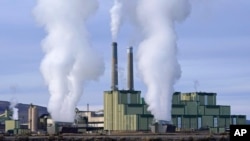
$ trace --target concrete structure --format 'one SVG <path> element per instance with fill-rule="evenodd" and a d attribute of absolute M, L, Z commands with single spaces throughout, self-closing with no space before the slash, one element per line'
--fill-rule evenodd
<path fill-rule="evenodd" d="M 225 128 L 229 128 L 230 124 L 246 124 L 246 116 L 244 115 L 231 115 L 230 106 L 224 105 L 217 105 L 216 102 L 216 93 L 197 92 L 189 93 L 181 93 L 177 92 L 173 94 L 172 105 L 172 120 L 173 124 L 177 127 L 177 130 L 195 130 L 210 129 L 216 131 L 221 131 L 219 132 L 225 131 Z"/>
<path fill-rule="evenodd" d="M 28 129 L 32 130 L 31 131 L 31 132 L 35 132 L 37 131 L 38 123 L 38 112 L 37 107 L 31 104 L 28 110 Z"/>

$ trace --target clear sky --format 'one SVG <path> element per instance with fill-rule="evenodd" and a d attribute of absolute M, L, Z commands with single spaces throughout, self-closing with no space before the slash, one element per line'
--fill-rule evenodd
<path fill-rule="evenodd" d="M 188 19 L 182 23 L 176 25 L 176 29 L 178 34 L 178 56 L 182 71 L 182 76 L 175 86 L 175 91 L 187 92 L 200 91 L 217 93 L 217 104 L 222 105 L 231 105 L 231 114 L 244 114 L 250 117 L 250 110 L 248 110 L 250 97 L 250 4 L 250 0 L 192 0 L 192 12 Z M 35 20 L 32 11 L 36 3 L 36 0 L 0 0 L 0 100 L 4 100 L 9 101 L 14 99 L 21 103 L 32 103 L 46 106 L 49 98 L 49 94 L 39 70 L 41 60 L 43 59 L 44 54 L 41 48 L 41 41 L 46 35 L 43 28 L 38 25 Z M 83 95 L 78 104 L 84 110 L 86 104 L 89 103 L 91 109 L 101 108 L 103 103 L 103 90 L 110 90 L 110 81 L 111 46 L 110 19 L 109 10 L 112 6 L 112 0 L 99 0 L 100 4 L 97 12 L 88 22 L 88 27 L 92 44 L 99 52 L 105 60 L 105 74 L 101 77 L 99 81 L 90 83 L 85 86 Z M 125 24 L 118 37 L 119 51 L 119 88 L 126 88 L 126 48 L 134 42 L 131 39 L 132 35 L 126 31 L 131 29 L 129 25 Z M 142 91 L 142 95 L 144 95 L 146 88 L 135 69 L 135 88 Z M 135 45 L 135 54 L 137 49 Z M 197 85 L 195 89 L 195 81 Z"/>

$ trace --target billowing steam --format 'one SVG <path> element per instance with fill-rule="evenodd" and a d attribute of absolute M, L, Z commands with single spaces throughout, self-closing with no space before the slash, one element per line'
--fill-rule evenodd
<path fill-rule="evenodd" d="M 34 10 L 35 17 L 40 24 L 45 27 L 47 34 L 46 38 L 43 40 L 42 45 L 45 55 L 44 59 L 42 60 L 40 68 L 50 92 L 50 97 L 48 105 L 48 110 L 55 121 L 65 121 L 72 122 L 74 119 L 75 108 L 83 92 L 83 85 L 88 81 L 93 80 L 97 80 L 100 75 L 104 73 L 104 64 L 102 60 L 98 55 L 91 47 L 91 45 L 88 39 L 88 32 L 86 28 L 86 21 L 98 8 L 98 0 L 75 0 L 71 1 L 67 0 L 38 0 L 37 5 Z"/>
<path fill-rule="evenodd" d="M 188 0 L 156 0 L 152 1 L 146 0 L 140 0 L 138 7 L 138 15 L 140 24 L 143 30 L 144 40 L 140 43 L 139 47 L 138 56 L 138 68 L 142 75 L 144 81 L 147 86 L 148 90 L 145 99 L 149 106 L 148 110 L 152 112 L 156 120 L 164 120 L 171 121 L 171 107 L 172 95 L 174 91 L 173 84 L 180 78 L 181 74 L 181 70 L 176 56 L 177 52 L 177 39 L 174 25 L 176 21 L 181 21 L 185 19 L 188 15 L 190 11 L 190 5 Z"/>
<path fill-rule="evenodd" d="M 9 108 L 12 112 L 12 119 L 14 120 L 18 120 L 18 108 L 16 108 L 16 107 L 18 103 L 16 99 L 11 99 Z"/>
<path fill-rule="evenodd" d="M 181 74 L 181 70 L 176 56 L 177 52 L 177 39 L 175 29 L 175 22 L 180 22 L 184 20 L 189 15 L 191 6 L 188 0 L 137 0 L 137 5 L 134 10 L 126 9 L 129 11 L 136 11 L 131 19 L 135 19 L 136 25 L 141 32 L 141 35 L 143 35 L 142 40 L 139 45 L 137 56 L 138 62 L 138 70 L 140 73 L 144 82 L 147 86 L 148 89 L 145 98 L 146 101 L 149 106 L 148 111 L 149 109 L 157 120 L 164 120 L 171 121 L 171 107 L 172 95 L 174 91 L 173 87 L 176 81 L 180 78 Z M 130 1 L 126 1 L 126 3 L 130 3 Z"/>
<path fill-rule="evenodd" d="M 136 14 L 136 7 L 138 3 L 138 0 L 114 0 L 114 4 L 112 8 L 110 9 L 111 23 L 110 22 L 111 28 L 111 32 L 113 41 L 116 41 L 121 27 L 124 22 L 128 21 L 132 23 L 133 25 L 137 25 L 136 18 L 137 18 L 135 14 Z M 136 40 L 134 39 L 129 39 L 132 40 Z"/>
<path fill-rule="evenodd" d="M 117 39 L 117 35 L 119 31 L 122 21 L 122 10 L 123 6 L 122 8 L 123 3 L 122 5 L 122 0 L 114 0 L 114 4 L 110 11 L 111 19 L 111 32 L 113 40 L 114 41 L 118 40 Z"/>

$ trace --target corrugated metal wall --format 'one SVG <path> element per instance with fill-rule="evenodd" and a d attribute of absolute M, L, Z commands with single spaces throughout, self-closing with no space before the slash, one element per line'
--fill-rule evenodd
<path fill-rule="evenodd" d="M 184 115 L 185 113 L 185 106 L 174 106 L 176 107 L 172 107 L 172 115 Z"/>
<path fill-rule="evenodd" d="M 109 91 L 105 92 L 104 93 L 104 130 L 108 130 L 108 129 L 112 130 L 113 113 L 113 97 L 111 92 Z"/>
<path fill-rule="evenodd" d="M 205 109 L 205 115 L 220 115 L 219 112 L 219 106 L 206 106 Z"/>
<path fill-rule="evenodd" d="M 138 114 L 143 114 L 143 105 L 126 105 L 127 108 L 126 109 L 125 113 L 129 115 Z"/>
<path fill-rule="evenodd" d="M 181 121 L 181 128 L 187 130 L 192 128 L 194 129 L 198 129 L 198 122 L 198 117 L 201 117 L 199 121 L 203 124 L 199 126 L 200 127 L 211 127 L 222 128 L 229 127 L 230 124 L 233 123 L 233 119 L 229 117 L 231 113 L 230 106 L 223 105 L 216 105 L 216 93 L 201 93 L 197 92 L 199 93 L 183 93 L 185 94 L 175 93 L 173 96 L 172 116 L 172 120 L 173 124 L 177 127 L 178 126 L 178 122 L 177 118 L 180 117 Z M 245 119 L 244 117 L 234 116 L 234 120 L 237 124 L 240 123 L 245 123 Z"/>
<path fill-rule="evenodd" d="M 220 106 L 219 109 L 220 113 L 218 114 L 223 115 L 230 115 L 231 114 L 230 107 L 231 106 Z"/>
<path fill-rule="evenodd" d="M 211 93 L 206 96 L 207 93 L 189 93 L 182 97 L 180 95 L 176 94 L 173 95 L 172 118 L 172 123 L 177 127 L 181 126 L 182 131 L 183 130 L 198 129 L 198 122 L 199 120 L 201 124 L 199 127 L 213 127 L 215 126 L 219 128 L 229 127 L 234 121 L 238 124 L 246 124 L 246 116 L 241 116 L 237 115 L 231 116 L 230 106 L 220 105 L 216 105 L 216 94 Z M 140 116 L 146 114 L 150 114 L 150 112 L 146 110 L 148 106 L 143 102 L 144 100 L 140 98 L 140 92 L 135 91 L 129 92 L 130 96 L 124 91 L 108 91 L 104 93 L 104 129 L 117 130 L 128 130 L 132 131 L 139 130 L 149 130 L 149 126 L 152 122 L 154 116 Z M 130 97 L 130 104 L 128 104 L 128 99 Z M 178 126 L 178 120 L 182 122 Z M 197 119 L 200 117 L 200 120 Z"/>
<path fill-rule="evenodd" d="M 143 104 L 141 104 L 140 92 L 134 91 L 133 91 L 126 93 L 128 91 L 106 91 L 108 92 L 104 92 L 104 129 L 107 130 L 113 130 L 120 131 L 125 130 L 130 131 L 145 130 L 149 130 L 149 125 L 151 122 L 153 118 L 152 114 L 149 117 L 145 116 L 141 116 L 145 114 L 149 114 L 151 113 L 147 111 L 147 105 Z M 130 104 L 127 103 L 129 102 L 128 98 L 130 98 Z"/>
<path fill-rule="evenodd" d="M 198 107 L 197 102 L 190 101 L 192 102 L 187 102 L 185 108 L 185 115 L 197 115 L 197 109 Z"/>

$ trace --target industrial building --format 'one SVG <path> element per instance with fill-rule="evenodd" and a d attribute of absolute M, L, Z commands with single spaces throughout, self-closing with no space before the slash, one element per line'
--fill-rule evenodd
<path fill-rule="evenodd" d="M 145 102 L 143 98 L 141 98 L 141 91 L 134 90 L 133 79 L 133 57 L 132 48 L 128 48 L 128 57 L 127 86 L 128 86 L 127 90 L 118 90 L 118 73 L 117 68 L 118 64 L 117 57 L 117 43 L 112 43 L 112 77 L 111 90 L 107 91 L 104 91 L 104 130 L 121 131 L 141 131 L 150 130 L 153 120 L 153 116 L 147 109 L 148 106 Z M 173 94 L 172 103 L 172 123 L 174 127 L 175 125 L 177 131 L 205 130 L 209 130 L 213 132 L 224 132 L 226 128 L 229 128 L 230 124 L 246 124 L 246 115 L 231 115 L 230 106 L 216 104 L 216 93 L 197 92 L 189 93 L 183 93 L 177 92 Z"/>
<path fill-rule="evenodd" d="M 3 131 L 2 125 L 0 131 L 5 133 L 12 134 L 24 134 L 33 132 L 37 132 L 38 130 L 38 124 L 39 126 L 38 119 L 38 110 L 36 106 L 31 104 L 30 104 L 27 112 L 28 117 L 28 121 L 25 122 L 27 123 L 21 123 L 19 119 L 20 119 L 21 118 L 17 117 L 18 119 L 13 119 L 13 113 L 12 109 L 7 108 L 4 113 L 0 115 L 0 124 L 3 125 L 4 129 Z"/>
<path fill-rule="evenodd" d="M 127 131 L 135 131 L 148 130 L 150 129 L 149 125 L 152 123 L 153 117 L 147 110 L 147 106 L 144 101 L 141 97 L 141 91 L 134 90 L 133 75 L 133 54 L 132 47 L 128 48 L 128 57 L 127 86 L 128 86 L 127 90 L 118 90 L 118 73 L 117 68 L 118 64 L 117 53 L 117 44 L 115 41 L 112 45 L 112 78 L 111 91 L 104 91 L 104 130 Z"/>
<path fill-rule="evenodd" d="M 183 93 L 177 92 L 173 94 L 172 103 L 172 121 L 175 126 L 176 124 L 177 130 L 196 130 L 207 129 L 214 130 L 214 132 L 224 132 L 225 128 L 229 128 L 230 124 L 246 124 L 246 116 L 244 115 L 231 115 L 231 113 L 230 106 L 224 105 L 217 105 L 216 102 L 216 93 L 197 92 L 189 93 Z"/>
<path fill-rule="evenodd" d="M 147 110 L 147 106 L 144 101 L 140 96 L 140 91 L 118 90 L 114 90 L 116 91 L 105 91 L 104 94 L 104 130 L 128 131 L 133 131 L 150 130 L 149 124 L 150 125 L 151 124 L 153 120 L 153 116 Z"/>
<path fill-rule="evenodd" d="M 13 120 L 12 117 L 12 113 L 11 109 L 6 109 L 4 113 L 0 115 L 0 133 L 6 133 L 11 135 L 14 134 L 43 134 L 47 133 L 51 134 L 64 133 L 76 133 L 95 132 L 99 132 L 103 131 L 104 123 L 104 121 L 103 110 L 97 111 L 79 111 L 76 107 L 75 120 L 74 122 L 61 122 L 53 121 L 50 115 L 48 114 L 43 114 L 39 116 L 39 110 L 36 105 L 30 104 L 27 109 L 27 115 L 28 119 L 25 124 L 21 124 L 19 120 Z"/>
<path fill-rule="evenodd" d="M 4 113 L 0 114 L 0 124 L 5 124 L 3 123 L 7 120 L 10 120 L 12 115 L 12 113 L 9 109 L 5 109 Z"/>
<path fill-rule="evenodd" d="M 5 123 L 5 132 L 9 132 L 7 131 L 11 130 L 20 128 L 19 121 L 17 120 L 6 120 Z"/>
<path fill-rule="evenodd" d="M 43 129 L 49 134 L 66 133 L 81 133 L 94 132 L 98 132 L 103 131 L 104 121 L 103 111 L 88 111 L 90 110 L 85 111 L 81 111 L 76 108 L 75 111 L 75 121 L 73 122 L 62 122 L 54 121 L 51 117 L 50 115 L 45 115 L 41 117 L 40 116 L 40 121 L 42 121 L 42 123 L 41 125 L 47 129 Z"/>
<path fill-rule="evenodd" d="M 76 116 L 76 122 L 75 120 L 76 126 L 77 124 L 79 128 L 80 126 L 84 127 L 85 126 L 90 128 L 91 127 L 95 127 L 101 129 L 103 129 L 104 125 L 104 119 L 103 110 L 97 111 L 92 111 L 86 110 L 88 111 L 77 111 Z"/>

